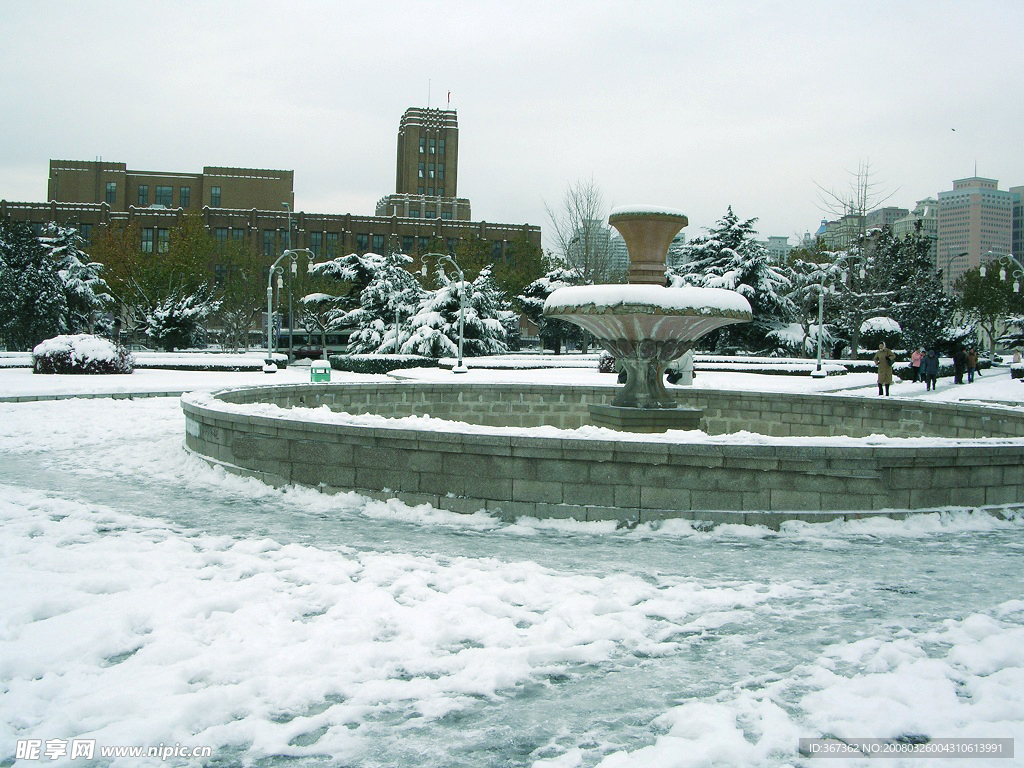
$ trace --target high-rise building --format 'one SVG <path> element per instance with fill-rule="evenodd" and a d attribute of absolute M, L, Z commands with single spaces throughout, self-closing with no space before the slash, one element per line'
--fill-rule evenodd
<path fill-rule="evenodd" d="M 1012 255 L 1020 261 L 1024 262 L 1024 186 L 1016 186 L 1009 189 L 1013 199 L 1012 218 Z"/>
<path fill-rule="evenodd" d="M 398 134 L 395 193 L 382 198 L 377 204 L 376 213 L 379 217 L 391 215 L 412 218 L 433 218 L 469 220 L 471 216 L 469 199 L 457 197 L 458 165 L 458 127 L 456 110 L 409 107 L 401 117 Z"/>
<path fill-rule="evenodd" d="M 991 260 L 1010 253 L 1012 248 L 1012 227 L 1013 195 L 1008 191 L 998 190 L 998 180 L 977 177 L 971 177 L 953 181 L 953 190 L 940 192 L 938 196 L 938 224 L 937 267 L 943 271 L 945 290 L 951 290 L 957 278 L 965 272 Z"/>
<path fill-rule="evenodd" d="M 865 218 L 866 230 L 889 228 L 891 231 L 896 221 L 908 215 L 909 211 L 907 209 L 891 206 L 887 206 L 870 211 Z"/>
<path fill-rule="evenodd" d="M 920 229 L 921 235 L 929 239 L 930 243 L 929 254 L 931 260 L 937 269 L 942 269 L 937 260 L 938 222 L 938 201 L 932 197 L 917 201 L 914 210 L 894 222 L 891 227 L 894 235 L 898 238 L 902 239 Z"/>

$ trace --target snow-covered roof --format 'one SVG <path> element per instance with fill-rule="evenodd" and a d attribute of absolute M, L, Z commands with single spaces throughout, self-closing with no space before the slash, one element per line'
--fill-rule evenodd
<path fill-rule="evenodd" d="M 746 298 L 734 291 L 724 289 L 687 286 L 669 288 L 658 285 L 643 285 L 616 284 L 612 285 L 571 286 L 557 289 L 548 296 L 544 306 L 544 313 L 561 313 L 568 309 L 586 306 L 597 312 L 604 312 L 616 308 L 627 308 L 676 314 L 719 314 L 751 316 L 751 307 Z"/>

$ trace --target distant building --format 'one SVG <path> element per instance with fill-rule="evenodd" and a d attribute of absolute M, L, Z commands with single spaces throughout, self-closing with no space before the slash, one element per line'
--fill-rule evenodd
<path fill-rule="evenodd" d="M 127 169 L 126 164 L 117 162 L 50 160 L 47 199 L 61 203 L 105 203 L 112 212 L 127 212 L 132 208 L 180 208 L 186 211 L 199 212 L 203 207 L 216 208 L 276 210 L 284 203 L 294 206 L 293 171 L 240 168 L 205 167 L 201 173 L 139 171 Z"/>
<path fill-rule="evenodd" d="M 435 218 L 465 220 L 471 220 L 470 200 L 457 197 L 458 163 L 458 128 L 456 111 L 410 107 L 402 116 L 398 131 L 395 193 L 381 199 L 376 205 L 377 216 L 395 215 L 411 218 Z"/>
<path fill-rule="evenodd" d="M 789 238 L 786 236 L 769 236 L 765 241 L 756 241 L 764 248 L 772 262 L 778 264 L 785 262 L 793 248 L 789 243 Z"/>
<path fill-rule="evenodd" d="M 909 214 L 907 209 L 895 207 L 884 207 L 872 211 L 867 214 L 865 218 L 865 225 L 867 230 L 888 228 L 892 231 L 895 222 Z"/>
<path fill-rule="evenodd" d="M 1012 218 L 1012 253 L 1018 260 L 1024 262 L 1024 186 L 1016 186 L 1009 189 L 1013 199 Z"/>
<path fill-rule="evenodd" d="M 0 201 L 0 219 L 32 223 L 37 230 L 50 221 L 77 226 L 88 241 L 97 227 L 117 222 L 139 224 L 141 250 L 160 253 L 169 248 L 169 231 L 188 213 L 200 214 L 210 233 L 219 240 L 250 240 L 270 259 L 288 247 L 309 249 L 318 256 L 395 249 L 412 255 L 438 249 L 454 253 L 460 240 L 479 239 L 489 242 L 494 260 L 508 258 L 511 244 L 522 239 L 539 248 L 541 244 L 540 226 L 471 221 L 469 200 L 456 197 L 458 168 L 458 131 L 455 111 L 411 108 L 403 115 L 399 130 L 396 193 L 377 204 L 377 215 L 325 214 L 294 211 L 294 172 L 243 168 L 204 167 L 203 173 L 134 171 L 119 162 L 51 160 L 47 203 Z"/>
<path fill-rule="evenodd" d="M 940 269 L 937 259 L 938 249 L 938 201 L 934 198 L 926 198 L 917 202 L 914 209 L 906 215 L 894 222 L 891 227 L 893 234 L 898 238 L 902 239 L 920 229 L 920 234 L 930 240 L 929 256 L 936 269 Z"/>
<path fill-rule="evenodd" d="M 954 180 L 952 190 L 940 192 L 938 196 L 938 237 L 937 250 L 938 268 L 943 270 L 945 290 L 950 290 L 958 277 L 966 271 L 1012 251 L 1013 195 L 1008 191 L 998 190 L 998 180 L 977 177 Z"/>

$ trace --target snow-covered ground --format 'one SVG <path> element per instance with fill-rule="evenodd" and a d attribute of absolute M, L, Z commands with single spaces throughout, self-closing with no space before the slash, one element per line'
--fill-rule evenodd
<path fill-rule="evenodd" d="M 1024 524 L 961 511 L 910 518 L 813 525 L 790 523 L 780 532 L 728 525 L 705 531 L 682 521 L 617 531 L 613 524 L 497 519 L 299 489 L 276 489 L 212 469 L 182 451 L 183 420 L 177 397 L 0 402 L 0 765 L 89 765 L 86 759 L 61 756 L 61 741 L 95 742 L 95 764 L 141 765 L 139 758 L 101 758 L 102 747 L 212 747 L 213 759 L 167 758 L 168 765 L 511 766 L 813 766 L 795 752 L 800 737 L 1024 737 Z M 140 370 L 126 377 L 34 376 L 25 369 L 0 369 L 0 396 L 211 389 L 254 383 L 308 381 L 308 368 L 290 368 L 273 375 Z M 862 374 L 823 379 L 699 372 L 695 386 L 791 391 L 835 390 L 874 396 L 874 376 Z M 962 387 L 941 380 L 937 393 L 897 382 L 892 396 L 1024 403 L 1024 385 L 1002 369 Z M 594 371 L 471 371 L 459 380 L 609 382 Z M 967 757 L 950 766 L 997 766 L 1014 762 Z M 15 759 L 28 740 L 40 741 L 40 759 Z M 451 379 L 451 371 L 423 371 L 417 377 Z M 906 758 L 888 765 L 947 764 Z"/>

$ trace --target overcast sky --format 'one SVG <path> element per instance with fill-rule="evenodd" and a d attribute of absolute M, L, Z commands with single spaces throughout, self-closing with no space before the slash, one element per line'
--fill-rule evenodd
<path fill-rule="evenodd" d="M 0 0 L 0 137 L 0 199 L 43 201 L 49 159 L 116 160 L 135 170 L 200 172 L 205 165 L 294 169 L 297 211 L 372 214 L 379 198 L 394 191 L 397 127 L 408 106 L 447 107 L 449 90 L 460 128 L 459 195 L 471 199 L 474 220 L 547 225 L 545 202 L 557 207 L 569 183 L 593 177 L 610 205 L 652 204 L 680 209 L 689 215 L 688 237 L 699 235 L 732 207 L 740 218 L 758 217 L 760 235 L 794 236 L 815 228 L 823 215 L 820 187 L 846 193 L 859 164 L 869 162 L 880 192 L 894 192 L 887 204 L 908 207 L 974 173 L 1000 181 L 1000 189 L 1024 184 L 1024 121 L 1020 66 L 1024 21 L 1023 0 L 834 0 L 494 1 L 275 2 L 219 0 L 152 2 Z"/>

